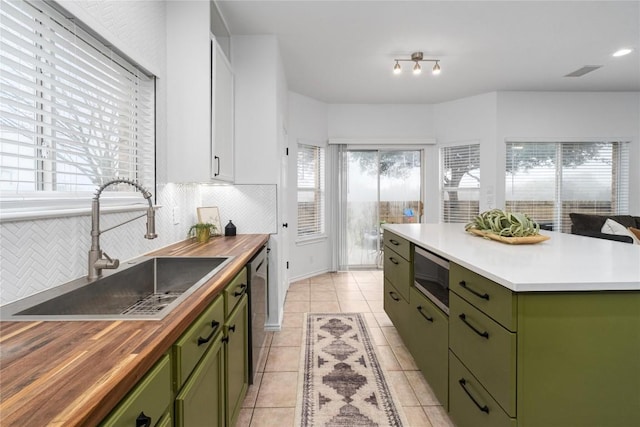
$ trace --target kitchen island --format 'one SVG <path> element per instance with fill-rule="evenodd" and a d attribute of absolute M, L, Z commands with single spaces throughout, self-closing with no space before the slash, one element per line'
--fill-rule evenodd
<path fill-rule="evenodd" d="M 0 322 L 0 425 L 58 425 L 62 426 L 97 425 L 162 357 L 198 317 L 222 292 L 227 285 L 268 240 L 269 236 L 264 234 L 212 238 L 206 245 L 190 240 L 177 243 L 149 254 L 153 256 L 192 256 L 203 257 L 230 256 L 234 257 L 229 264 L 187 298 L 162 320 L 84 321 L 52 321 Z"/>
<path fill-rule="evenodd" d="M 640 426 L 640 246 L 560 233 L 542 232 L 552 239 L 533 245 L 510 245 L 484 239 L 465 232 L 462 224 L 385 225 L 385 308 L 427 380 L 435 384 L 434 390 L 457 426 L 582 426 Z M 416 245 L 450 261 L 449 290 L 449 314 L 442 312 L 413 286 L 413 249 Z M 405 273 L 394 273 L 394 268 L 406 261 Z M 408 244 L 412 250 L 396 250 Z M 412 283 L 402 283 L 409 276 Z M 386 244 L 392 240 L 399 245 Z"/>

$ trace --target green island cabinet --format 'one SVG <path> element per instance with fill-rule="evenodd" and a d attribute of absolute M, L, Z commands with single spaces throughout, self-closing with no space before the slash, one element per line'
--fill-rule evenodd
<path fill-rule="evenodd" d="M 575 427 L 631 427 L 640 425 L 640 293 L 630 291 L 514 292 L 472 271 L 452 263 L 450 273 L 450 415 L 458 427 L 472 426 Z"/>
<path fill-rule="evenodd" d="M 384 308 L 410 353 L 441 404 L 446 408 L 448 404 L 448 319 L 447 315 L 419 292 L 413 285 L 413 246 L 409 241 L 385 229 L 384 234 Z"/>
<path fill-rule="evenodd" d="M 213 301 L 187 329 L 171 348 L 154 366 L 103 421 L 101 426 L 146 427 L 206 427 L 235 426 L 248 386 L 248 314 L 247 271 L 244 267 Z"/>
<path fill-rule="evenodd" d="M 577 291 L 515 292 L 477 273 L 455 263 L 450 263 L 450 311 L 449 318 L 403 278 L 412 276 L 411 255 L 397 250 L 397 246 L 386 244 L 392 240 L 400 243 L 399 247 L 412 247 L 410 242 L 385 229 L 384 307 L 427 381 L 457 427 L 640 427 L 640 294 L 636 291 Z M 398 262 L 398 255 L 410 264 L 403 264 L 403 273 L 389 257 Z M 399 289 L 408 289 L 407 299 Z"/>

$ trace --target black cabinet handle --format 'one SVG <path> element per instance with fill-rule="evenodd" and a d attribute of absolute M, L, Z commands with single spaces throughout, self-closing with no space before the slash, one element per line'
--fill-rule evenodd
<path fill-rule="evenodd" d="M 211 322 L 211 326 L 213 329 L 212 331 L 206 338 L 198 337 L 197 343 L 197 347 L 203 344 L 205 344 L 210 341 L 217 331 L 218 327 L 219 327 L 220 323 L 214 320 Z"/>
<path fill-rule="evenodd" d="M 489 334 L 487 331 L 481 332 L 472 325 L 466 320 L 466 315 L 463 313 L 459 315 L 459 318 L 470 328 L 477 334 L 487 339 L 489 338 Z"/>
<path fill-rule="evenodd" d="M 395 258 L 391 257 L 389 257 L 389 259 L 393 264 L 398 265 L 399 263 Z"/>
<path fill-rule="evenodd" d="M 399 242 L 393 239 L 388 240 L 391 241 L 389 242 L 396 246 L 399 246 Z"/>
<path fill-rule="evenodd" d="M 234 325 L 229 326 L 229 330 L 233 332 L 235 332 L 236 328 L 236 327 L 235 323 Z"/>
<path fill-rule="evenodd" d="M 224 336 L 226 337 L 223 337 L 221 341 L 224 343 L 228 343 L 229 341 L 229 336 Z"/>
<path fill-rule="evenodd" d="M 283 222 L 282 227 L 287 228 L 288 228 L 288 223 L 284 223 Z"/>
<path fill-rule="evenodd" d="M 389 294 L 393 300 L 397 302 L 401 300 L 400 299 L 393 295 L 397 295 L 392 291 L 390 291 Z"/>
<path fill-rule="evenodd" d="M 480 410 L 488 414 L 489 410 L 488 406 L 484 405 L 485 406 L 481 406 L 478 402 L 472 395 L 466 387 L 466 380 L 462 377 L 459 381 L 459 383 L 465 392 L 478 408 Z"/>
<path fill-rule="evenodd" d="M 218 156 L 214 156 L 214 159 L 217 163 L 217 172 L 214 173 L 214 176 L 218 176 L 220 173 L 220 157 Z"/>
<path fill-rule="evenodd" d="M 465 281 L 460 281 L 459 284 L 461 286 L 473 294 L 483 299 L 488 300 L 490 299 L 489 294 L 486 293 L 482 294 L 469 287 L 468 286 Z"/>
<path fill-rule="evenodd" d="M 434 321 L 433 317 L 431 317 L 427 315 L 423 312 L 423 307 L 421 306 L 417 306 L 417 309 L 419 312 L 427 321 L 432 322 Z"/>
<path fill-rule="evenodd" d="M 144 412 L 141 412 L 139 416 L 136 419 L 136 427 L 150 427 L 152 419 L 144 414 Z"/>
<path fill-rule="evenodd" d="M 240 287 L 241 291 L 235 291 L 233 295 L 236 297 L 242 296 L 245 293 L 247 285 L 246 284 L 242 284 L 238 287 Z"/>

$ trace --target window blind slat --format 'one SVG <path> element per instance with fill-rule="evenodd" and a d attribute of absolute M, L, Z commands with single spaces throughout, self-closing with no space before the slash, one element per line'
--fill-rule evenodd
<path fill-rule="evenodd" d="M 3 170 L 0 180 L 2 195 L 46 191 L 85 191 L 116 177 L 133 179 L 148 187 L 154 186 L 154 81 L 85 31 L 76 19 L 68 19 L 46 3 L 16 2 L 3 2 L 0 24 L 2 35 L 0 39 L 0 146 Z M 108 191 L 119 191 L 118 185 Z M 124 193 L 132 190 L 123 186 Z"/>
<path fill-rule="evenodd" d="M 324 211 L 325 201 L 324 187 L 325 179 L 325 169 L 324 148 L 302 144 L 299 144 L 297 161 L 298 191 L 297 197 L 298 203 L 298 237 L 310 237 L 316 235 L 320 235 L 324 233 L 325 223 Z"/>
<path fill-rule="evenodd" d="M 479 212 L 480 176 L 480 144 L 463 144 L 458 145 L 442 147 L 440 151 L 442 178 L 441 185 L 442 213 L 442 221 L 446 223 L 465 223 L 471 221 Z"/>
<path fill-rule="evenodd" d="M 525 212 L 543 226 L 557 231 L 571 232 L 571 223 L 569 214 L 573 212 L 606 215 L 625 214 L 628 209 L 628 144 L 623 142 L 507 142 L 505 198 L 507 210 Z"/>

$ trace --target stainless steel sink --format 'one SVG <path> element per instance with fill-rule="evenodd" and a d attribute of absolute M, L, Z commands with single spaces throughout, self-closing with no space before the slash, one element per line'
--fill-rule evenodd
<path fill-rule="evenodd" d="M 203 284 L 224 267 L 233 257 L 142 257 L 123 264 L 119 269 L 110 271 L 104 276 L 92 281 L 82 278 L 48 290 L 16 302 L 0 307 L 0 319 L 12 321 L 55 320 L 160 320 Z"/>

